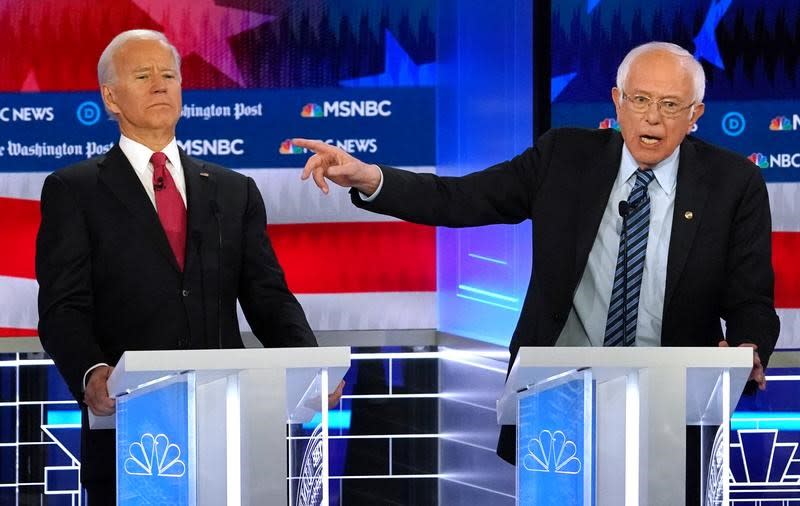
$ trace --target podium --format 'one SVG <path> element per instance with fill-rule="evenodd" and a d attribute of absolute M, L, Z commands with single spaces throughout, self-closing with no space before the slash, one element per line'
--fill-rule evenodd
<path fill-rule="evenodd" d="M 327 394 L 335 389 L 350 366 L 350 352 L 348 347 L 148 351 L 125 351 L 108 381 L 109 394 L 116 399 L 117 505 L 162 504 L 198 506 L 212 505 L 245 506 L 265 504 L 307 506 L 326 505 L 328 499 Z"/>
<path fill-rule="evenodd" d="M 502 396 L 497 403 L 498 423 L 517 425 L 517 504 L 572 506 L 613 505 L 683 506 L 685 502 L 686 470 L 686 425 L 705 425 L 720 426 L 712 457 L 713 468 L 703 469 L 703 487 L 708 498 L 704 504 L 727 504 L 729 480 L 728 428 L 731 414 L 752 368 L 752 350 L 748 348 L 638 348 L 522 347 L 516 357 Z"/>

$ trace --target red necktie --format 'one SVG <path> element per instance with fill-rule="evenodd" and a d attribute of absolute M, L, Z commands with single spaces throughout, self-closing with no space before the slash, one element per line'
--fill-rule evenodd
<path fill-rule="evenodd" d="M 153 183 L 157 212 L 161 223 L 181 271 L 184 267 L 186 235 L 186 209 L 184 203 L 171 175 L 166 166 L 167 156 L 161 152 L 154 152 L 150 160 L 153 166 Z"/>

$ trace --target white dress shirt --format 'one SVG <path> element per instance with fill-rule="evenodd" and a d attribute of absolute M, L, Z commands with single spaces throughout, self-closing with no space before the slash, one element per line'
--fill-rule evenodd
<path fill-rule="evenodd" d="M 619 169 L 582 277 L 573 298 L 573 305 L 564 328 L 556 342 L 556 346 L 603 346 L 612 286 L 616 267 L 622 224 L 622 219 L 618 211 L 619 202 L 627 199 L 635 183 L 638 166 L 628 148 L 624 146 Z M 638 310 L 635 346 L 660 346 L 668 251 L 670 240 L 673 215 L 680 147 L 668 157 L 653 168 L 654 180 L 648 187 L 648 194 L 651 202 L 648 240 Z"/>
<path fill-rule="evenodd" d="M 154 170 L 150 159 L 154 151 L 147 147 L 121 134 L 119 142 L 119 146 L 131 164 L 136 174 L 140 180 L 148 196 L 155 207 L 155 195 L 152 180 Z M 174 137 L 161 151 L 167 156 L 167 167 L 172 177 L 184 203 L 186 205 L 186 188 L 183 170 L 176 141 Z"/>

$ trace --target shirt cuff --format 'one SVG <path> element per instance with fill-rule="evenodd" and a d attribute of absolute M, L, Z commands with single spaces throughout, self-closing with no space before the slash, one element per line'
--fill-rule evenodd
<path fill-rule="evenodd" d="M 381 190 L 383 185 L 384 180 L 382 171 L 379 166 L 376 165 L 378 168 L 380 176 L 380 181 L 376 191 L 371 194 L 373 195 L 368 196 L 363 193 L 359 191 L 358 194 L 362 201 L 367 202 L 371 202 L 377 197 Z"/>
<path fill-rule="evenodd" d="M 98 363 L 89 368 L 85 373 L 83 377 L 83 382 L 82 387 L 83 391 L 85 391 L 88 375 L 95 369 L 102 366 L 106 366 L 110 367 L 109 364 L 105 363 Z"/>

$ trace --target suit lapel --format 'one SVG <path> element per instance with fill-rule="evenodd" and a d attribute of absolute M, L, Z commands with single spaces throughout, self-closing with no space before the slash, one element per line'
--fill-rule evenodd
<path fill-rule="evenodd" d="M 665 313 L 686 262 L 698 228 L 703 217 L 703 212 L 708 195 L 708 185 L 705 179 L 706 168 L 697 162 L 695 150 L 693 144 L 687 140 L 681 146 L 680 158 L 677 179 L 676 193 L 668 256 L 664 308 Z"/>
<path fill-rule="evenodd" d="M 583 170 L 579 172 L 580 181 L 576 188 L 579 193 L 579 205 L 575 265 L 575 287 L 579 282 L 588 261 L 588 256 L 595 241 L 600 224 L 615 180 L 619 170 L 622 152 L 622 137 L 618 134 L 613 134 L 609 141 L 599 151 L 597 160 L 586 164 Z"/>
<path fill-rule="evenodd" d="M 133 168 L 119 146 L 115 145 L 99 163 L 99 178 L 131 213 L 136 221 L 140 224 L 156 247 L 168 260 L 176 271 L 180 271 L 156 211 Z"/>
<path fill-rule="evenodd" d="M 210 206 L 209 201 L 209 195 L 213 195 L 213 191 L 209 191 L 209 185 L 214 183 L 208 172 L 203 170 L 205 165 L 189 157 L 181 149 L 180 154 L 187 190 L 187 230 L 186 263 L 185 270 L 189 270 L 197 260 L 196 252 L 201 240 L 203 227 L 208 218 Z"/>

